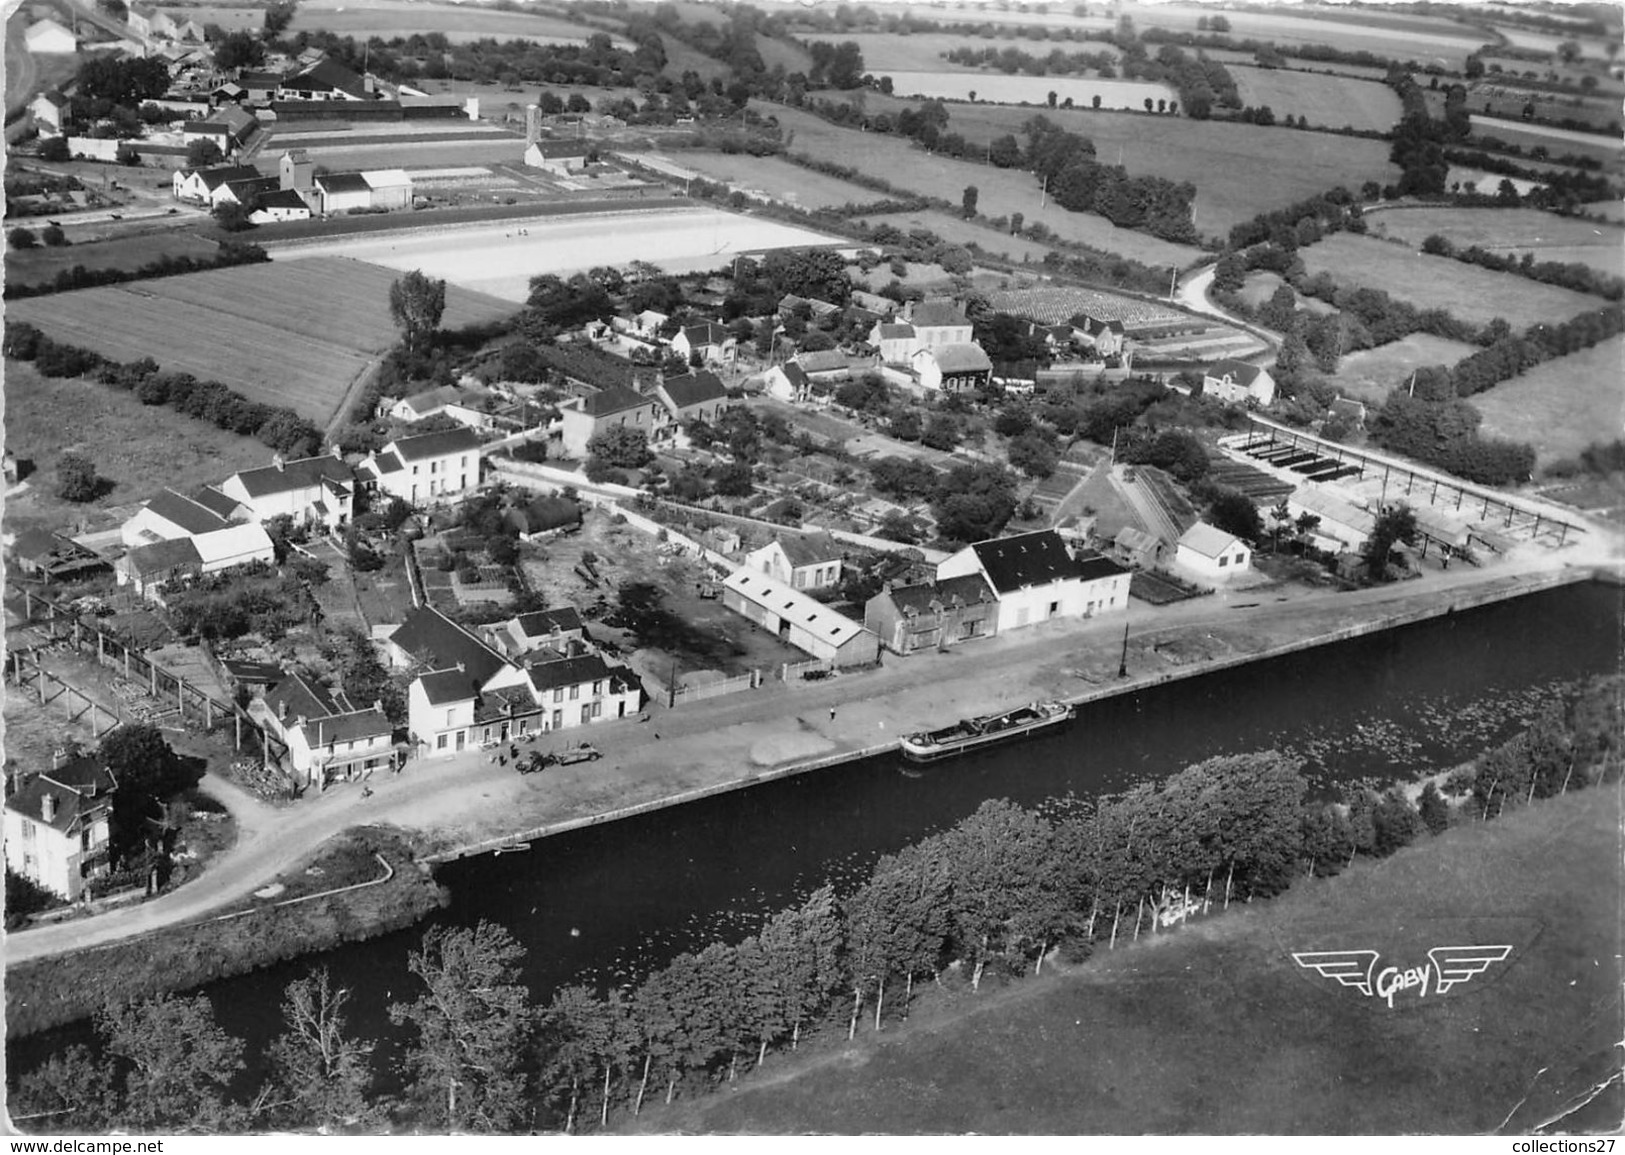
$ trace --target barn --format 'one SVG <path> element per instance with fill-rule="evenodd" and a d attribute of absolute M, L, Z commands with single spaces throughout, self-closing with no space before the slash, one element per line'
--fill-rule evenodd
<path fill-rule="evenodd" d="M 758 571 L 743 567 L 724 580 L 722 598 L 725 606 L 795 647 L 837 668 L 872 664 L 878 661 L 880 640 L 872 631 L 803 593 Z"/>

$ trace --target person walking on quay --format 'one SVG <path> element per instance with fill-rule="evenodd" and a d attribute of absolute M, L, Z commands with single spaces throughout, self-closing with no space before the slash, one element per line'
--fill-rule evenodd
<path fill-rule="evenodd" d="M 830 720 L 833 722 L 836 717 L 836 707 L 831 705 L 829 712 L 830 716 Z"/>

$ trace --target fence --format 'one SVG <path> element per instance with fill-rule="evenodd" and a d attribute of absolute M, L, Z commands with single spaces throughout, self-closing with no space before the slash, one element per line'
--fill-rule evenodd
<path fill-rule="evenodd" d="M 681 688 L 669 693 L 668 703 L 671 707 L 692 702 L 701 701 L 759 687 L 762 681 L 762 676 L 759 670 L 754 669 L 745 674 L 714 682 Z"/>
<path fill-rule="evenodd" d="M 804 680 L 808 674 L 832 671 L 834 667 L 833 662 L 827 659 L 813 659 L 802 662 L 782 664 L 779 679 L 787 684 L 794 685 Z"/>

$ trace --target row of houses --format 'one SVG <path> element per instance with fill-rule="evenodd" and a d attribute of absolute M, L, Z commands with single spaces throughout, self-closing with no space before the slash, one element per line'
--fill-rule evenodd
<path fill-rule="evenodd" d="M 250 210 L 254 223 L 270 223 L 362 211 L 391 211 L 410 208 L 413 200 L 413 182 L 404 170 L 393 169 L 362 172 L 318 173 L 304 150 L 291 150 L 281 155 L 278 175 L 266 176 L 250 165 L 224 165 L 178 170 L 173 174 L 172 191 L 176 199 L 207 206 L 212 210 L 226 204 L 236 204 Z"/>
<path fill-rule="evenodd" d="M 686 374 L 661 378 L 648 393 L 624 386 L 612 386 L 590 395 L 561 411 L 562 443 L 566 457 L 585 458 L 591 438 L 609 429 L 623 427 L 642 430 L 651 445 L 687 445 L 682 426 L 696 419 L 713 424 L 724 410 L 734 404 L 721 380 L 711 371 L 701 370 Z"/>

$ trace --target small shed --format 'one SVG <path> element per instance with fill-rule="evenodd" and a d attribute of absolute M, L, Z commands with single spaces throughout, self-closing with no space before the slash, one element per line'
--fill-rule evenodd
<path fill-rule="evenodd" d="M 1179 565 L 1197 577 L 1210 582 L 1224 582 L 1251 570 L 1251 550 L 1238 538 L 1206 522 L 1198 521 L 1181 536 L 1177 544 L 1176 559 Z"/>

